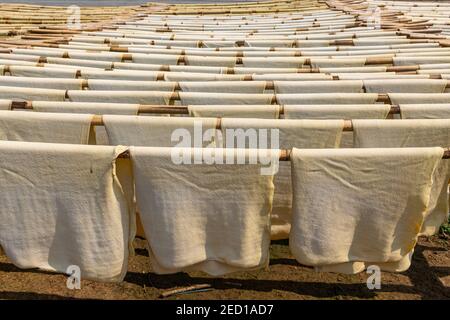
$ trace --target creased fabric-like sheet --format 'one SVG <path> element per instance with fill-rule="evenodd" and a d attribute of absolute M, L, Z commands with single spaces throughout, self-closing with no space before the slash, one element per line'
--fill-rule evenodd
<path fill-rule="evenodd" d="M 352 67 L 362 67 L 365 65 L 366 59 L 364 58 L 336 58 L 332 59 L 318 58 L 312 58 L 311 61 L 311 66 L 314 68 L 326 68 L 337 67 L 341 68 Z"/>
<path fill-rule="evenodd" d="M 10 60 L 25 61 L 38 63 L 40 56 L 38 55 L 28 55 L 9 53 L 0 53 L 0 59 Z M 7 64 L 12 64 L 10 63 L 4 63 Z"/>
<path fill-rule="evenodd" d="M 171 152 L 178 152 L 179 148 L 156 148 L 132 147 L 130 151 L 135 175 L 137 204 L 149 243 L 152 265 L 156 273 L 165 274 L 183 271 L 200 270 L 216 276 L 232 272 L 265 267 L 269 261 L 270 227 L 270 213 L 273 194 L 273 175 L 261 175 L 261 164 L 176 164 L 172 161 Z M 236 150 L 227 150 L 231 155 L 232 160 Z M 190 149 L 197 155 L 202 149 Z M 223 149 L 209 149 L 212 153 Z M 278 156 L 280 150 L 274 150 L 275 155 Z"/>
<path fill-rule="evenodd" d="M 287 119 L 343 119 L 347 120 L 358 119 L 386 119 L 390 110 L 390 106 L 385 104 L 350 104 L 334 105 L 330 104 L 324 105 L 319 104 L 315 105 L 284 105 L 284 117 Z M 352 148 L 354 144 L 353 141 L 353 132 L 343 132 L 342 135 L 340 145 L 341 148 Z"/>
<path fill-rule="evenodd" d="M 443 73 L 449 73 L 445 71 L 447 71 L 450 70 L 450 63 L 444 63 L 440 64 L 420 64 L 419 67 L 418 73 L 427 72 L 431 72 L 433 73 L 440 72 L 436 70 L 441 70 L 445 72 Z"/>
<path fill-rule="evenodd" d="M 141 81 L 119 80 L 113 80 L 97 79 L 93 80 L 89 79 L 88 84 L 89 90 L 102 90 L 107 91 L 111 90 L 124 91 L 164 91 L 173 92 L 175 88 L 176 84 L 175 82 L 161 81 Z"/>
<path fill-rule="evenodd" d="M 135 80 L 144 81 L 156 81 L 157 79 L 158 72 L 154 71 L 149 71 L 127 70 L 115 70 L 117 69 L 111 70 L 88 70 L 82 69 L 81 71 L 80 78 L 85 79 L 107 79 L 114 80 L 112 79 L 120 80 L 124 80 L 137 81 Z"/>
<path fill-rule="evenodd" d="M 283 47 L 290 48 L 294 46 L 295 40 L 293 39 L 284 40 L 280 40 L 272 39 L 273 40 L 267 39 L 253 39 L 255 40 L 250 39 L 246 39 L 245 42 L 245 47 L 268 47 L 266 48 L 275 47 Z"/>
<path fill-rule="evenodd" d="M 127 70 L 106 70 L 96 69 L 92 70 L 86 69 L 81 69 L 80 79 L 102 79 L 119 80 L 142 81 L 156 81 L 159 72 L 155 71 L 149 71 Z"/>
<path fill-rule="evenodd" d="M 441 160 L 444 149 L 438 148 L 336 149 L 307 150 L 294 148 L 291 155 L 293 188 L 294 192 L 292 229 L 290 236 L 290 249 L 296 259 L 302 264 L 316 267 L 319 271 L 331 271 L 349 273 L 362 272 L 368 265 L 377 265 L 383 270 L 400 272 L 409 269 L 411 256 L 427 210 L 432 184 L 432 177 Z M 330 189 L 337 197 L 323 195 L 330 194 Z"/>
<path fill-rule="evenodd" d="M 44 89 L 46 88 L 50 89 L 65 90 L 82 90 L 82 80 L 78 79 L 45 78 L 37 77 L 26 77 L 4 76 L 0 76 L 0 86 L 8 87 L 25 88 L 40 88 Z"/>
<path fill-rule="evenodd" d="M 234 67 L 236 62 L 236 58 L 234 57 L 222 57 L 200 56 L 185 56 L 185 59 L 186 65 L 199 66 L 207 66 L 230 67 Z"/>
<path fill-rule="evenodd" d="M 254 118 L 277 119 L 279 118 L 279 113 L 280 107 L 277 105 L 251 105 L 247 106 L 235 105 L 195 105 L 193 106 L 188 106 L 190 116 L 199 117 L 214 117 L 243 118 Z"/>
<path fill-rule="evenodd" d="M 74 265 L 81 267 L 81 278 L 103 281 L 122 281 L 127 271 L 128 249 L 129 240 L 134 237 L 129 225 L 129 209 L 122 189 L 116 175 L 115 158 L 127 148 L 123 147 L 109 147 L 0 141 L 0 201 L 2 205 L 0 209 L 0 243 L 9 259 L 19 268 L 35 268 L 66 273 L 69 266 Z"/>
<path fill-rule="evenodd" d="M 335 148 L 339 146 L 344 124 L 344 120 L 280 120 L 223 118 L 222 121 L 222 134 L 224 141 L 223 145 L 229 148 L 270 148 L 291 149 L 292 147 L 311 148 Z M 291 162 L 283 161 L 279 165 L 279 170 L 274 179 L 275 189 L 271 221 L 271 235 L 272 239 L 285 239 L 289 237 L 292 206 Z M 252 130 L 258 137 L 258 145 L 252 145 L 249 138 L 242 146 L 239 138 L 252 137 Z M 264 138 L 263 131 L 260 129 L 266 129 L 267 139 Z M 274 129 L 278 130 L 277 135 L 269 129 Z M 243 130 L 243 132 L 234 131 L 239 129 Z"/>
<path fill-rule="evenodd" d="M 202 92 L 200 93 L 185 92 L 179 92 L 180 100 L 182 105 L 256 105 L 271 104 L 274 95 L 270 94 L 248 94 L 226 93 L 217 94 L 219 93 Z"/>
<path fill-rule="evenodd" d="M 226 74 L 228 69 L 227 67 L 213 66 L 196 66 L 188 65 L 190 66 L 182 65 L 173 65 L 169 66 L 169 72 L 164 74 L 167 76 L 172 72 L 174 72 L 181 73 L 179 72 L 192 73 L 200 73 L 215 74 L 219 75 L 222 74 Z M 160 68 L 156 69 L 160 71 Z"/>
<path fill-rule="evenodd" d="M 388 93 L 389 97 L 393 105 L 394 104 L 400 105 L 403 104 L 433 104 L 450 103 L 450 93 L 442 93 L 438 94 L 434 93 Z"/>
<path fill-rule="evenodd" d="M 118 62 L 122 61 L 122 53 L 116 52 L 94 52 L 96 53 L 90 52 L 74 51 L 70 50 L 72 51 L 67 52 L 70 59 L 91 60 L 98 60 L 105 61 Z M 59 58 L 63 58 L 63 51 L 61 51 Z M 40 55 L 47 56 L 49 55 L 45 53 L 40 53 Z M 134 59 L 134 54 L 133 57 Z"/>
<path fill-rule="evenodd" d="M 21 111 L 0 111 L 0 140 L 36 142 L 82 144 L 87 144 L 89 140 L 91 123 L 93 116 L 92 114 L 72 114 L 50 113 L 44 113 Z"/>
<path fill-rule="evenodd" d="M 12 102 L 11 100 L 0 100 L 0 110 L 11 110 L 11 106 Z"/>
<path fill-rule="evenodd" d="M 382 74 L 387 73 L 387 67 L 383 66 L 364 66 L 360 67 L 346 67 L 345 69 L 337 67 L 321 68 L 320 67 L 320 72 L 325 73 L 354 73 L 355 75 L 363 73 L 372 73 L 376 74 L 378 73 Z"/>
<path fill-rule="evenodd" d="M 264 93 L 266 86 L 266 81 L 222 81 L 218 82 L 212 81 L 207 82 L 178 82 L 183 92 L 212 92 L 220 94 L 223 93 L 251 93 L 260 94 Z"/>
<path fill-rule="evenodd" d="M 362 92 L 363 85 L 363 81 L 353 80 L 346 81 L 310 81 L 274 81 L 275 92 L 281 94 L 288 94 L 311 93 L 325 93 L 329 92 L 346 93 L 358 93 Z"/>
<path fill-rule="evenodd" d="M 86 102 L 66 102 L 32 101 L 33 111 L 41 112 L 64 113 L 74 113 L 89 114 L 102 115 L 106 114 L 125 115 L 138 115 L 139 104 L 104 103 Z M 95 134 L 95 140 L 97 145 L 109 145 L 108 137 L 104 126 L 97 126 L 90 128 L 95 132 L 91 132 L 91 134 Z"/>
<path fill-rule="evenodd" d="M 252 77 L 253 80 L 276 81 L 307 81 L 328 80 L 333 80 L 332 76 L 327 74 L 315 73 L 271 73 L 269 74 L 253 74 Z"/>
<path fill-rule="evenodd" d="M 156 147 L 205 147 L 210 145 L 215 147 L 215 128 L 218 120 L 214 118 L 168 117 L 134 116 L 104 115 L 103 120 L 108 135 L 108 139 L 111 145 L 143 146 Z M 208 130 L 213 133 L 209 141 L 202 141 L 203 135 Z"/>
<path fill-rule="evenodd" d="M 37 64 L 37 62 L 26 61 L 20 60 L 13 60 L 5 59 L 1 57 L 0 58 L 0 65 L 11 65 L 28 66 L 36 66 Z"/>
<path fill-rule="evenodd" d="M 147 104 L 164 105 L 169 105 L 170 99 L 172 92 L 164 92 L 156 91 L 152 92 L 140 91 L 97 91 L 81 90 L 79 91 L 68 91 L 68 96 L 70 101 L 79 102 L 92 102 L 115 103 Z M 41 100 L 46 100 L 44 99 L 38 99 Z"/>
<path fill-rule="evenodd" d="M 392 37 L 386 36 L 378 36 L 380 37 L 362 38 L 357 38 L 353 39 L 353 42 L 355 46 L 378 46 L 382 45 L 384 46 L 388 45 L 390 46 L 401 45 L 405 45 L 410 43 L 410 40 L 405 37 L 406 38 L 401 38 L 397 36 Z"/>
<path fill-rule="evenodd" d="M 164 77 L 165 81 L 210 81 L 209 84 L 211 84 L 211 81 L 239 81 L 243 80 L 244 76 L 240 75 L 230 74 L 226 74 L 204 73 L 180 72 L 165 72 Z"/>
<path fill-rule="evenodd" d="M 409 66 L 413 65 L 430 64 L 445 64 L 450 63 L 450 57 L 446 56 L 423 57 L 419 56 L 413 57 L 405 56 L 402 56 L 398 57 L 393 57 L 393 65 L 396 66 L 409 65 Z"/>
<path fill-rule="evenodd" d="M 74 102 L 64 102 L 42 101 L 33 101 L 32 104 L 33 110 L 39 112 L 66 113 L 78 113 L 102 115 L 105 114 L 130 115 L 138 115 L 139 105 L 137 104 L 130 104 L 108 103 Z"/>
<path fill-rule="evenodd" d="M 105 69 L 111 69 L 114 63 L 106 61 L 91 60 L 73 59 L 61 58 L 47 57 L 46 59 L 48 64 L 60 65 L 63 69 L 66 65 L 70 65 L 80 67 L 98 68 Z"/>
<path fill-rule="evenodd" d="M 302 68 L 306 58 L 298 57 L 246 57 L 242 58 L 243 68 L 257 68 L 263 66 L 267 68 Z"/>
<path fill-rule="evenodd" d="M 378 98 L 378 94 L 372 93 L 313 93 L 309 94 L 277 94 L 276 97 L 278 103 L 283 105 L 296 104 L 312 105 L 319 104 L 374 104 Z"/>
<path fill-rule="evenodd" d="M 390 109 L 390 105 L 382 104 L 346 104 L 342 105 L 284 105 L 284 115 L 286 119 L 349 119 L 347 120 L 356 119 L 385 119 L 389 113 Z"/>
<path fill-rule="evenodd" d="M 12 87 L 8 87 L 2 86 L 4 87 L 0 87 L 0 99 L 30 100 L 35 100 L 58 101 L 65 101 L 65 90 L 43 89 L 32 88 Z"/>
<path fill-rule="evenodd" d="M 134 53 L 133 52 L 132 57 L 134 63 L 152 64 L 169 65 L 176 65 L 180 56 L 176 55 L 168 54 L 144 54 Z"/>
<path fill-rule="evenodd" d="M 298 68 L 273 68 L 257 67 L 253 68 L 235 67 L 233 69 L 235 74 L 247 74 L 258 75 L 279 74 L 297 74 L 298 70 Z"/>
<path fill-rule="evenodd" d="M 9 71 L 6 75 L 8 74 L 12 76 L 21 77 L 35 77 L 58 78 L 64 78 L 75 79 L 76 77 L 77 70 L 70 68 L 67 69 L 48 67 L 22 66 L 21 65 L 9 65 Z"/>
<path fill-rule="evenodd" d="M 341 80 L 362 80 L 385 79 L 430 79 L 429 75 L 409 74 L 397 74 L 394 72 L 382 72 L 352 73 L 346 73 L 339 72 L 331 74 L 337 77 Z"/>
<path fill-rule="evenodd" d="M 233 47 L 235 43 L 235 41 L 223 41 L 205 40 L 207 41 L 202 41 L 203 45 L 207 48 L 218 48 L 229 47 Z M 189 54 L 188 52 L 187 54 Z"/>
<path fill-rule="evenodd" d="M 447 81 L 440 79 L 382 79 L 378 80 L 364 80 L 364 85 L 366 92 L 373 93 L 373 92 L 380 93 L 403 93 L 407 92 L 420 93 L 443 93 L 446 87 Z"/>
<path fill-rule="evenodd" d="M 400 110 L 402 119 L 450 119 L 450 104 L 400 104 Z"/>
<path fill-rule="evenodd" d="M 430 68 L 425 68 L 423 70 L 421 65 L 420 68 L 422 68 L 416 71 L 418 75 L 424 75 L 429 77 L 434 74 L 438 74 L 440 75 L 442 79 L 446 79 L 448 80 L 450 76 L 450 65 L 446 65 L 443 67 L 442 68 L 438 65 L 437 64 L 435 68 L 434 65 L 430 65 L 432 66 L 431 70 Z"/>
<path fill-rule="evenodd" d="M 355 148 L 374 148 L 381 147 L 386 148 L 429 147 L 438 146 L 446 148 L 450 146 L 450 119 L 413 119 L 409 120 L 354 120 L 353 123 Z M 449 211 L 449 205 L 447 189 L 450 178 L 450 173 L 448 160 L 442 160 L 436 171 L 436 175 L 433 178 L 433 188 L 431 194 L 430 206 L 427 211 L 424 223 L 422 227 L 421 234 L 428 235 L 432 235 L 438 232 L 441 224 L 446 221 Z"/>

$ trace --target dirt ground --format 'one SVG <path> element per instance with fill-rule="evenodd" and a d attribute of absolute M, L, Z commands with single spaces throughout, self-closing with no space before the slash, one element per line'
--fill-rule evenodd
<path fill-rule="evenodd" d="M 118 284 L 102 283 L 86 280 L 82 281 L 80 290 L 70 290 L 66 288 L 67 277 L 63 275 L 35 270 L 22 270 L 15 267 L 4 255 L 0 257 L 0 299 L 158 299 L 161 293 L 179 287 L 185 287 L 196 284 L 209 284 L 213 287 L 207 291 L 176 295 L 166 299 L 338 299 L 450 299 L 450 240 L 435 236 L 430 238 L 421 238 L 415 252 L 411 268 L 405 273 L 382 273 L 380 290 L 368 290 L 366 284 L 368 274 L 346 275 L 327 273 L 316 273 L 312 269 L 299 265 L 290 254 L 287 241 L 272 242 L 270 267 L 266 270 L 237 273 L 221 278 L 213 278 L 199 272 L 193 273 L 181 273 L 173 275 L 157 275 L 153 272 L 143 240 L 136 240 L 136 255 L 129 260 L 128 272 L 124 282 Z"/>

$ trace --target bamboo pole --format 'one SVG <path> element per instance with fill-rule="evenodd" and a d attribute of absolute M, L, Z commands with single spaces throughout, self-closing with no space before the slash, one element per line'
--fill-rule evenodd
<path fill-rule="evenodd" d="M 189 115 L 188 106 L 181 106 L 159 105 L 139 105 L 138 110 L 138 114 L 159 114 L 182 115 Z M 11 109 L 20 109 L 33 110 L 33 101 L 12 101 L 11 105 Z M 401 113 L 401 107 L 398 105 L 391 105 L 389 113 L 390 115 L 399 114 Z M 100 116 L 95 116 L 97 117 L 94 122 L 95 125 L 102 125 L 103 123 Z M 279 109 L 279 114 L 284 116 L 284 105 L 278 105 Z"/>
<path fill-rule="evenodd" d="M 386 72 L 395 72 L 401 74 L 412 72 L 420 70 L 420 65 L 407 65 L 403 66 L 386 66 Z M 298 68 L 295 73 L 320 73 L 328 75 L 332 74 L 328 72 L 321 72 L 319 68 Z M 169 65 L 161 65 L 159 69 L 162 73 L 157 75 L 157 80 L 164 80 L 164 76 L 165 72 L 177 72 L 175 71 L 171 71 Z M 40 64 L 38 61 L 35 65 L 29 65 L 32 67 L 46 67 L 42 64 L 47 62 L 47 58 L 46 57 L 39 57 Z M 253 80 L 253 74 L 245 74 L 239 73 L 243 78 L 243 80 Z M 226 74 L 236 74 L 235 68 L 226 68 Z M 77 69 L 77 74 L 81 75 L 82 69 Z M 4 65 L 4 68 L 9 68 L 15 65 Z M 114 62 L 111 62 L 112 66 L 112 70 L 117 70 L 114 67 Z M 11 53 L 6 51 L 10 49 L 0 49 L 6 52 L 1 53 Z M 118 69 L 122 71 L 126 71 L 128 69 Z M 340 80 L 337 76 L 333 80 Z M 4 42 L 0 41 L 0 47 Z M 296 74 L 294 73 L 288 73 L 291 74 Z"/>
<path fill-rule="evenodd" d="M 280 161 L 291 161 L 291 155 L 292 149 L 280 149 L 279 160 Z M 126 159 L 130 159 L 131 157 L 129 150 L 127 150 L 118 156 L 119 158 Z M 442 159 L 450 159 L 450 148 L 444 148 L 444 153 L 442 157 Z"/>

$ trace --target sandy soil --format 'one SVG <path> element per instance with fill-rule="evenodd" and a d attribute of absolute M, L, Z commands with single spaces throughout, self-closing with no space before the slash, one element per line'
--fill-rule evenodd
<path fill-rule="evenodd" d="M 0 256 L 0 299 L 158 299 L 161 293 L 179 287 L 185 287 L 195 284 L 212 284 L 212 290 L 172 296 L 167 299 L 450 299 L 450 239 L 433 237 L 421 239 L 416 249 L 412 266 L 407 272 L 397 274 L 382 272 L 381 290 L 369 290 L 366 286 L 367 274 L 346 275 L 327 273 L 316 273 L 312 269 L 299 265 L 290 254 L 287 241 L 279 241 L 272 244 L 270 267 L 266 270 L 231 274 L 223 278 L 213 278 L 201 273 L 183 273 L 161 276 L 153 273 L 143 240 L 136 240 L 136 255 L 129 260 L 129 270 L 124 282 L 117 284 L 103 283 L 83 280 L 81 290 L 70 290 L 66 288 L 66 276 L 37 270 L 22 270 L 17 268 L 4 256 Z"/>

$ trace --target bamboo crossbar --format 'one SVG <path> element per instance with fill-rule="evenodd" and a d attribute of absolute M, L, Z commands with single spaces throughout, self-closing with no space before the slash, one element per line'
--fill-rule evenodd
<path fill-rule="evenodd" d="M 386 66 L 386 72 L 406 73 L 411 72 L 416 72 L 421 69 L 419 65 L 404 65 L 400 66 Z M 303 73 L 320 73 L 328 75 L 331 75 L 331 73 L 325 72 L 321 72 L 320 68 L 308 67 L 310 68 L 297 68 L 296 72 L 292 72 L 288 74 Z M 160 81 L 164 80 L 165 72 L 178 72 L 170 70 L 171 65 L 161 65 L 159 69 L 160 74 L 157 74 L 156 79 Z M 236 74 L 235 68 L 225 67 L 221 67 L 213 66 L 211 67 L 223 68 L 227 71 L 224 74 Z M 253 74 L 246 74 L 238 73 L 243 79 L 248 81 L 253 80 Z M 31 67 L 45 67 L 46 59 L 44 58 L 39 60 L 36 64 Z M 12 65 L 4 65 L 3 73 L 10 73 L 10 69 Z M 82 68 L 75 71 L 77 79 L 82 76 Z M 114 69 L 114 62 L 111 62 L 111 69 L 107 69 L 106 71 L 120 70 L 123 71 L 128 69 Z M 338 76 L 335 76 L 334 80 L 339 80 Z M 100 68 L 99 68 L 99 70 L 105 70 Z M 159 72 L 157 71 L 150 71 L 153 72 Z M 216 72 L 211 74 L 217 74 Z M 290 69 L 295 69 L 293 68 L 287 68 Z M 201 73 L 204 74 L 209 74 L 207 73 Z"/>
<path fill-rule="evenodd" d="M 392 65 L 389 67 L 400 70 L 404 70 L 413 71 L 419 69 L 419 66 L 395 66 L 393 57 L 366 57 L 364 66 L 383 65 Z M 341 58 L 332 58 L 319 56 L 316 58 L 307 58 L 303 61 L 299 61 L 298 64 L 304 66 L 309 66 L 309 68 L 296 68 L 300 70 L 306 70 L 302 72 L 320 72 L 318 68 L 313 67 L 313 59 L 327 60 L 339 62 Z M 188 61 L 185 55 L 179 55 L 175 65 L 190 66 Z M 244 66 L 244 57 L 240 56 L 239 52 L 235 58 L 235 67 Z M 125 62 L 133 60 L 132 54 L 124 53 L 121 57 L 120 62 Z M 42 64 L 49 63 L 48 57 L 40 56 L 35 63 Z M 63 52 L 59 58 L 71 59 L 69 52 Z M 171 65 L 161 65 L 161 71 L 168 71 Z M 115 61 L 100 60 L 111 64 L 111 69 L 114 69 L 114 65 Z M 224 68 L 226 67 L 215 65 L 206 65 L 203 67 L 220 67 Z M 233 67 L 228 67 L 229 73 L 234 73 Z M 352 60 L 352 56 L 345 57 Z M 291 57 L 291 58 L 300 57 L 300 55 Z M 256 58 L 254 57 L 249 57 L 248 59 Z M 293 68 L 285 67 L 289 69 L 295 69 Z M 311 71 L 305 71 L 307 70 L 313 70 Z"/>
<path fill-rule="evenodd" d="M 77 32 L 69 30 L 61 30 L 61 32 L 48 32 L 44 29 L 31 29 L 27 35 L 23 35 L 20 39 L 27 40 L 53 40 L 64 41 L 65 44 L 78 39 L 69 36 L 73 34 L 77 34 Z M 432 32 L 428 31 L 425 35 L 421 33 L 415 34 L 403 31 L 396 31 L 396 35 L 405 37 L 406 36 L 410 44 L 435 42 L 446 41 L 445 37 L 436 35 L 436 30 L 432 30 Z M 176 34 L 171 32 L 171 36 L 163 39 L 141 38 L 137 38 L 142 41 L 146 41 L 151 45 L 156 44 L 158 40 L 173 41 L 198 41 L 198 46 L 202 47 L 204 40 L 197 40 L 197 37 L 176 39 Z M 329 40 L 329 46 L 356 46 L 354 39 L 358 39 L 357 35 L 348 36 L 353 39 L 342 39 Z M 250 37 L 242 40 L 230 40 L 219 38 L 211 38 L 208 40 L 227 41 L 234 41 L 235 47 L 244 47 L 247 40 L 253 40 Z M 299 48 L 297 41 L 308 41 L 308 39 L 307 39 L 288 40 L 292 42 L 290 48 Z M 114 44 L 116 39 L 105 37 L 102 42 L 105 44 Z M 287 38 L 280 37 L 272 40 L 279 40 L 288 41 Z M 248 32 L 254 34 L 258 34 L 258 32 L 249 29 Z M 302 35 L 299 30 L 294 32 L 293 35 Z M 127 37 L 120 37 L 121 40 L 127 40 Z M 100 38 L 100 35 L 92 36 L 93 37 Z M 162 33 L 161 29 L 158 33 Z M 168 36 L 170 34 L 163 33 Z M 95 28 L 90 28 L 95 31 Z M 317 25 L 318 28 L 321 25 Z"/>
<path fill-rule="evenodd" d="M 157 105 L 139 105 L 138 110 L 138 114 L 159 114 L 182 115 L 189 115 L 188 106 L 179 106 Z M 11 109 L 26 109 L 33 110 L 33 105 L 32 101 L 12 101 L 11 105 Z M 399 105 L 391 105 L 389 113 L 390 115 L 399 114 L 401 113 L 401 109 Z M 96 118 L 93 125 L 103 125 L 101 118 Z M 285 114 L 283 105 L 278 105 L 279 109 L 279 114 L 281 115 Z"/>
<path fill-rule="evenodd" d="M 193 56 L 208 56 L 218 58 L 223 57 L 228 59 L 233 57 L 236 58 L 235 64 L 244 64 L 242 59 L 263 58 L 269 59 L 282 57 L 285 58 L 305 58 L 304 65 L 311 65 L 311 59 L 339 59 L 341 58 L 352 59 L 356 55 L 345 54 L 339 53 L 357 53 L 361 50 L 340 50 L 341 46 L 335 47 L 335 50 L 327 50 L 320 54 L 310 54 L 311 51 L 315 51 L 313 46 L 310 50 L 297 50 L 293 47 L 292 50 L 279 50 L 275 47 L 271 47 L 261 51 L 256 51 L 256 53 L 266 53 L 266 55 L 253 55 L 255 51 L 249 51 L 238 47 L 234 50 L 229 50 L 223 51 L 217 50 L 211 50 L 203 51 L 199 48 L 185 49 L 173 48 L 170 46 L 164 46 L 164 48 L 158 48 L 153 51 L 133 51 L 134 47 L 120 46 L 121 45 L 106 46 L 100 45 L 91 49 L 85 47 L 81 49 L 66 47 L 62 47 L 56 44 L 43 43 L 32 44 L 19 48 L 30 51 L 25 53 L 21 51 L 19 54 L 35 55 L 37 51 L 47 48 L 58 49 L 60 55 L 51 55 L 48 57 L 66 58 L 70 59 L 72 53 L 80 54 L 77 50 L 81 50 L 82 53 L 91 54 L 93 58 L 102 58 L 102 54 L 109 53 L 113 53 L 121 61 L 133 61 L 134 55 L 147 56 L 166 54 L 173 56 L 178 56 L 177 65 L 181 64 L 188 65 L 186 57 Z M 419 53 L 422 47 L 403 48 L 382 48 L 383 53 L 366 53 L 366 65 L 389 64 L 393 63 L 393 58 L 390 56 L 399 57 L 398 54 L 403 54 L 409 52 L 412 48 Z M 444 47 L 431 46 L 426 48 L 433 49 L 427 51 L 431 57 L 437 52 L 449 52 L 449 49 Z M 0 53 L 7 54 L 15 54 L 17 48 L 5 48 L 0 50 Z M 46 56 L 41 56 L 40 61 L 45 62 Z M 372 49 L 368 51 L 375 51 L 378 49 Z M 357 54 L 358 58 L 361 56 Z"/>
<path fill-rule="evenodd" d="M 91 125 L 94 126 L 104 126 L 103 117 L 102 115 L 94 115 L 93 120 L 92 118 Z M 344 122 L 343 131 L 344 131 L 348 132 L 353 131 L 353 127 L 352 120 L 344 120 Z M 216 128 L 218 130 L 222 129 L 221 125 L 221 121 L 218 121 Z M 220 119 L 222 118 L 218 118 L 216 119 Z"/>
<path fill-rule="evenodd" d="M 32 104 L 31 106 L 30 102 L 24 101 L 15 101 L 17 102 L 13 102 L 12 108 L 25 109 L 32 109 Z M 378 93 L 377 96 L 376 102 L 378 103 L 391 104 L 391 101 L 388 94 L 380 93 Z M 173 105 L 176 101 L 181 101 L 180 92 L 172 92 L 167 105 L 162 105 L 168 107 L 169 106 Z M 271 94 L 272 96 L 271 102 L 270 104 L 274 105 L 278 104 L 277 101 L 277 94 Z M 79 91 L 77 90 L 65 90 L 65 99 L 70 99 L 69 92 L 72 91 Z M 179 105 L 176 107 L 184 107 Z M 137 92 L 141 92 L 143 91 L 139 91 Z M 187 106 L 183 106 L 186 107 L 187 109 Z M 216 93 L 219 94 L 221 93 Z"/>
<path fill-rule="evenodd" d="M 378 96 L 376 102 L 381 102 L 386 104 L 390 104 L 391 102 L 388 94 L 380 93 L 378 93 Z M 181 101 L 180 92 L 173 92 L 169 100 L 169 104 L 171 104 L 175 102 L 176 101 Z M 273 98 L 272 96 L 271 104 L 277 104 L 277 94 L 272 94 Z M 66 97 L 68 97 L 67 90 L 66 93 Z"/>
<path fill-rule="evenodd" d="M 252 81 L 265 82 L 265 90 L 275 90 L 275 82 L 270 80 L 271 81 L 263 81 L 255 80 L 247 78 L 248 79 L 244 78 L 243 81 Z M 179 82 L 175 82 L 175 91 L 183 92 Z M 337 76 L 332 76 L 334 77 L 330 80 L 323 79 L 325 80 L 322 81 L 329 81 L 333 80 L 334 81 L 339 81 L 339 77 Z M 446 88 L 444 89 L 450 88 L 450 80 L 447 80 Z M 367 92 L 363 82 L 362 87 L 363 92 Z M 88 84 L 87 80 L 86 80 L 84 88 L 88 88 Z M 387 79 L 380 79 L 383 80 L 389 80 L 389 78 L 385 78 Z M 428 79 L 419 79 L 425 81 Z M 364 80 L 359 80 L 359 81 L 365 82 L 364 81 Z M 357 82 L 358 80 L 353 80 Z M 348 81 L 354 81 L 350 80 Z M 304 81 L 305 82 L 308 80 Z M 347 80 L 342 80 L 345 81 Z"/>
<path fill-rule="evenodd" d="M 291 161 L 291 149 L 280 149 L 279 161 Z M 443 153 L 442 159 L 450 159 L 450 148 L 445 148 L 444 151 L 444 155 Z M 119 155 L 119 158 L 126 159 L 130 159 L 131 157 L 129 152 L 128 150 Z"/>
<path fill-rule="evenodd" d="M 265 82 L 264 90 L 275 90 L 275 82 L 273 81 L 255 80 L 243 77 L 245 78 L 241 81 L 251 82 L 252 81 Z M 81 90 L 89 90 L 89 79 L 81 79 L 80 86 Z M 168 81 L 175 84 L 174 89 L 174 93 L 183 92 L 180 82 L 174 81 Z M 339 76 L 333 76 L 333 79 L 328 79 L 318 80 L 321 81 L 366 81 L 364 80 L 339 80 Z M 428 79 L 439 80 L 440 76 L 438 77 L 434 75 L 430 76 Z M 445 89 L 450 89 L 450 80 L 447 80 L 447 83 Z M 363 92 L 361 93 L 366 93 L 366 88 L 363 82 L 362 88 Z M 178 96 L 173 95 L 173 99 L 170 100 L 180 100 Z M 382 78 L 380 79 L 374 79 L 377 80 L 394 80 L 389 78 Z M 309 81 L 307 80 L 303 81 L 299 81 L 299 83 L 305 83 Z M 416 79 L 418 80 L 422 80 L 426 81 L 427 79 Z M 189 81 L 189 83 L 195 83 L 195 81 Z M 126 81 L 124 80 L 112 80 L 115 81 Z M 94 79 L 98 81 L 104 79 Z M 238 81 L 233 81 L 233 83 L 238 83 Z M 319 81 L 317 80 L 310 80 L 313 81 Z M 260 93 L 264 95 L 264 92 Z M 229 92 L 232 93 L 234 92 Z M 315 92 L 310 92 L 313 93 Z"/>

